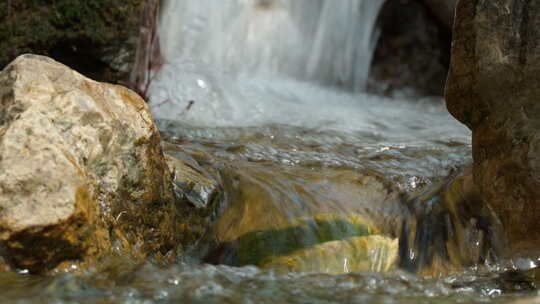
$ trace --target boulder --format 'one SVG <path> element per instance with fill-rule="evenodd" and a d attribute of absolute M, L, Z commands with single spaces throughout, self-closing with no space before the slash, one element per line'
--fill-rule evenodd
<path fill-rule="evenodd" d="M 172 188 L 172 176 L 165 161 L 160 144 L 160 136 L 145 102 L 136 94 L 123 87 L 93 81 L 49 58 L 35 55 L 21 55 L 0 73 L 0 230 L 1 254 L 13 269 L 22 269 L 32 272 L 44 272 L 59 266 L 66 261 L 77 261 L 84 265 L 95 261 L 112 250 L 138 257 L 151 255 L 160 258 L 174 251 L 177 246 L 177 232 L 178 208 Z"/>
<path fill-rule="evenodd" d="M 540 9 L 540 2 L 535 1 L 489 0 L 458 1 L 454 31 L 451 65 L 445 93 L 447 106 L 452 115 L 471 129 L 473 134 L 472 144 L 474 161 L 473 176 L 481 197 L 492 206 L 502 222 L 511 249 L 521 251 L 530 248 L 537 248 L 540 243 L 540 120 L 540 85 Z"/>

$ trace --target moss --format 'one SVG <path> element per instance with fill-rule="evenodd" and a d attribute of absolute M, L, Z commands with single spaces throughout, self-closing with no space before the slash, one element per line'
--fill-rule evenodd
<path fill-rule="evenodd" d="M 346 239 L 352 237 L 368 236 L 376 232 L 372 229 L 360 218 L 351 217 L 347 218 L 341 218 L 335 215 L 322 215 L 311 219 L 298 219 L 296 223 L 289 227 L 280 229 L 256 230 L 243 235 L 233 242 L 238 246 L 238 258 L 237 265 L 260 265 L 264 264 L 278 256 L 287 256 L 296 251 L 310 248 L 319 244 L 326 242 Z"/>
<path fill-rule="evenodd" d="M 0 2 L 0 42 L 0 66 L 5 66 L 17 56 L 23 53 L 35 53 L 52 57 L 80 71 L 88 76 L 98 80 L 113 82 L 117 82 L 126 78 L 127 71 L 121 66 L 133 61 L 140 13 L 144 6 L 146 0 L 127 0 L 121 1 L 103 0 L 12 0 Z M 119 57 L 126 57 L 124 62 L 118 62 Z M 120 56 L 127 52 L 129 56 Z"/>

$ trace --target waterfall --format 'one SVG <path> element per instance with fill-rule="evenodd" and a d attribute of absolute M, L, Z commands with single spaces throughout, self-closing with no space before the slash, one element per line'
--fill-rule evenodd
<path fill-rule="evenodd" d="M 372 126 L 366 122 L 372 115 L 364 110 L 380 103 L 383 98 L 361 93 L 366 86 L 371 61 L 378 34 L 375 27 L 378 12 L 385 0 L 171 0 L 166 2 L 162 10 L 159 32 L 162 54 L 166 62 L 153 79 L 148 94 L 152 111 L 156 118 L 177 121 L 199 126 L 236 127 L 276 124 L 315 128 L 328 128 L 342 130 L 364 130 Z"/>
<path fill-rule="evenodd" d="M 433 105 L 428 106 L 417 103 L 397 102 L 393 99 L 370 95 L 364 92 L 377 37 L 376 19 L 385 0 L 167 0 L 162 8 L 159 28 L 160 44 L 165 63 L 155 76 L 148 93 L 151 109 L 156 119 L 174 121 L 196 127 L 246 127 L 272 125 L 284 125 L 322 130 L 371 134 L 375 138 L 384 138 L 406 143 L 423 142 L 428 138 L 436 138 L 454 129 L 453 134 L 463 134 L 461 127 L 450 118 L 445 110 Z M 432 113 L 419 120 L 418 111 Z M 425 124 L 430 126 L 422 131 L 414 124 Z"/>
<path fill-rule="evenodd" d="M 191 58 L 221 69 L 235 75 L 242 73 L 271 73 L 358 91 L 365 88 L 373 52 L 377 36 L 373 31 L 378 12 L 384 1 L 380 0 L 222 0 L 177 0 L 166 2 L 161 26 L 162 48 L 166 59 Z"/>
<path fill-rule="evenodd" d="M 260 262 L 251 255 L 236 257 L 243 249 L 268 253 L 272 247 L 276 256 L 288 256 L 287 246 L 293 239 L 297 249 L 307 249 L 299 260 L 317 271 L 327 271 L 321 260 L 348 270 L 352 256 L 360 256 L 357 245 L 338 248 L 351 248 L 348 255 L 328 257 L 326 249 L 352 242 L 354 237 L 368 237 L 371 225 L 392 238 L 401 237 L 399 245 L 403 268 L 420 271 L 438 262 L 458 264 L 470 257 L 486 256 L 495 233 L 487 228 L 481 231 L 458 222 L 466 211 L 449 219 L 465 201 L 461 196 L 447 202 L 445 172 L 452 164 L 465 162 L 471 133 L 449 116 L 442 103 L 412 102 L 370 95 L 364 91 L 377 38 L 376 19 L 384 0 L 168 0 L 163 8 L 160 25 L 160 45 L 165 62 L 150 87 L 150 106 L 166 138 L 209 148 L 206 153 L 214 153 L 213 169 L 218 168 L 227 200 L 214 228 L 216 235 L 211 239 L 222 243 L 205 257 L 205 261 L 235 265 L 256 264 Z M 440 179 L 445 182 L 404 203 L 400 191 L 416 191 L 420 185 Z M 372 250 L 368 252 L 389 252 L 397 248 L 398 242 L 393 239 L 379 243 L 381 251 Z M 459 252 L 465 239 L 464 235 L 473 240 L 469 254 Z M 336 214 L 358 215 L 357 219 L 335 219 Z M 326 253 L 324 260 L 312 250 L 316 247 Z M 355 174 L 343 174 L 344 168 Z M 386 256 L 398 257 L 396 251 Z M 490 235 L 484 243 L 482 235 Z M 348 225 L 355 221 L 363 225 Z M 390 192 L 397 196 L 386 197 Z"/>

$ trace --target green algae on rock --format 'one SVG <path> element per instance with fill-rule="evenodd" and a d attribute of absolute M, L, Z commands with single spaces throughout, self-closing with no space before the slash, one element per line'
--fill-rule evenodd
<path fill-rule="evenodd" d="M 88 76 L 101 81 L 113 82 L 126 81 L 129 71 L 128 65 L 134 61 L 140 15 L 147 0 L 128 0 L 124 1 L 102 0 L 89 1 L 85 0 L 67 0 L 45 1 L 23 0 L 0 1 L 0 40 L 2 44 L 0 48 L 0 66 L 5 66 L 18 55 L 26 53 L 36 53 L 52 57 Z"/>
<path fill-rule="evenodd" d="M 397 265 L 398 246 L 397 237 L 403 209 L 399 201 L 398 191 L 372 172 L 358 172 L 348 169 L 320 168 L 314 171 L 307 168 L 258 165 L 242 165 L 237 168 L 233 165 L 222 170 L 225 192 L 229 194 L 224 203 L 224 210 L 219 214 L 211 236 L 217 245 L 207 254 L 206 261 L 218 264 L 222 263 L 239 266 L 252 265 L 284 272 L 289 271 L 339 273 L 363 270 L 388 270 Z M 344 260 L 349 266 L 344 268 Z"/>
<path fill-rule="evenodd" d="M 369 236 L 355 237 L 321 243 L 306 249 L 298 250 L 286 256 L 278 256 L 270 259 L 262 265 L 263 268 L 274 269 L 278 271 L 317 272 L 321 273 L 338 274 L 362 271 L 375 271 L 380 272 L 392 270 L 398 265 L 398 239 L 379 235 L 373 235 Z"/>

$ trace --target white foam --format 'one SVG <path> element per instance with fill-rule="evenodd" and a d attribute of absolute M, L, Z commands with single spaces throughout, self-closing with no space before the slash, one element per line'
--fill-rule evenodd
<path fill-rule="evenodd" d="M 374 30 L 377 13 L 385 0 L 341 0 L 337 1 L 317 0 L 173 0 L 166 2 L 160 29 L 161 45 L 164 56 L 171 61 L 180 58 L 202 61 L 216 68 L 232 74 L 251 73 L 267 73 L 285 75 L 305 80 L 315 80 L 326 84 L 343 86 L 359 90 L 365 87 L 370 63 L 376 40 Z"/>
<path fill-rule="evenodd" d="M 167 64 L 161 69 L 150 89 L 151 107 L 157 118 L 181 121 L 198 126 L 224 127 L 237 126 L 241 127 L 271 124 L 283 124 L 309 128 L 337 130 L 348 132 L 369 132 L 387 139 L 408 140 L 435 139 L 442 136 L 459 136 L 466 142 L 469 132 L 451 118 L 442 105 L 410 103 L 361 93 L 366 81 L 374 45 L 374 24 L 383 0 L 178 0 L 167 2 L 160 32 Z"/>

